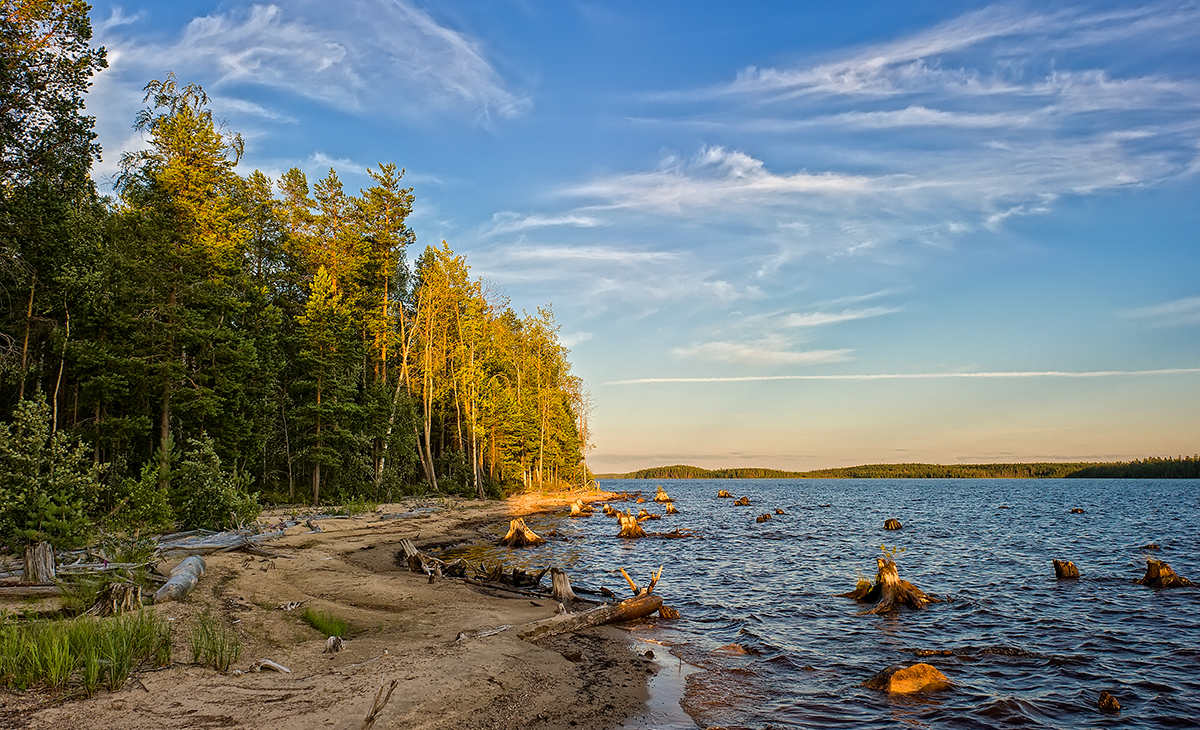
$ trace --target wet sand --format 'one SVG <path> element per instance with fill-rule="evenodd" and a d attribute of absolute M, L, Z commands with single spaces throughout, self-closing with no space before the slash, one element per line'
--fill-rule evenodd
<path fill-rule="evenodd" d="M 396 518 L 390 515 L 410 513 L 414 502 L 382 506 L 378 514 L 318 520 L 319 534 L 300 524 L 265 548 L 291 557 L 268 559 L 232 553 L 207 556 L 208 570 L 194 593 L 182 602 L 153 606 L 174 628 L 174 663 L 169 668 L 135 674 L 120 692 L 101 692 L 91 699 L 66 699 L 39 692 L 0 692 L 0 727 L 92 730 L 170 728 L 242 728 L 292 730 L 303 728 L 360 728 L 380 685 L 399 680 L 391 700 L 375 721 L 374 728 L 613 728 L 646 711 L 648 680 L 661 664 L 634 651 L 624 630 L 601 628 L 531 644 L 518 639 L 514 628 L 478 638 L 472 634 L 551 617 L 557 603 L 488 590 L 449 578 L 432 583 L 394 563 L 400 540 L 409 537 L 423 551 L 481 540 L 487 526 L 539 511 L 561 509 L 580 494 L 529 494 L 501 502 L 457 502 L 448 508 Z M 189 628 L 205 610 L 222 619 L 239 634 L 244 652 L 228 675 L 190 664 Z M 324 654 L 325 638 L 301 619 L 302 608 L 286 611 L 279 605 L 303 601 L 306 608 L 331 612 L 353 627 L 343 652 Z M 291 668 L 290 674 L 245 671 L 260 658 Z M 606 495 L 591 492 L 584 498 L 599 499 Z"/>

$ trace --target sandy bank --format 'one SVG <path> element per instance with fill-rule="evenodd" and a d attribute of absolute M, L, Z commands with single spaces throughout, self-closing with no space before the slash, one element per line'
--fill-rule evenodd
<path fill-rule="evenodd" d="M 291 557 L 270 560 L 233 553 L 208 557 L 209 572 L 189 599 L 152 608 L 173 621 L 175 664 L 167 669 L 139 673 L 121 691 L 65 701 L 38 693 L 0 693 L 0 727 L 104 729 L 173 728 L 359 728 L 381 683 L 400 680 L 390 703 L 376 721 L 375 728 L 610 728 L 641 708 L 647 697 L 647 679 L 657 664 L 631 651 L 621 631 L 607 629 L 554 639 L 537 646 L 519 640 L 512 629 L 476 638 L 478 632 L 547 618 L 554 614 L 555 602 L 492 593 L 451 579 L 434 583 L 395 565 L 394 556 L 401 538 L 412 538 L 422 550 L 480 540 L 486 526 L 517 516 L 563 507 L 579 494 L 526 495 L 503 502 L 465 502 L 408 517 L 390 517 L 386 513 L 409 513 L 413 503 L 382 506 L 380 514 L 319 520 L 319 534 L 300 527 L 268 547 Z M 222 618 L 237 631 L 245 650 L 234 666 L 243 671 L 258 659 L 270 659 L 291 669 L 292 673 L 223 674 L 190 664 L 189 627 L 204 610 Z M 346 619 L 354 627 L 342 653 L 324 654 L 324 637 L 301 620 L 301 609 L 285 612 L 279 605 L 302 601 L 308 607 Z"/>

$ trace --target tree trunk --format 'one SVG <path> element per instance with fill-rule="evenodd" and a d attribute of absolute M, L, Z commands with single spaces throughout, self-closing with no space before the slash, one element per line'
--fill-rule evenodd
<path fill-rule="evenodd" d="M 34 300 L 36 285 L 36 276 L 31 281 L 30 291 L 27 309 L 27 315 L 25 323 L 21 361 L 20 382 L 19 387 L 18 400 L 23 400 L 24 398 L 28 349 Z"/>
<path fill-rule="evenodd" d="M 24 565 L 22 583 L 34 585 L 47 585 L 55 583 L 56 575 L 56 568 L 54 550 L 50 543 L 44 541 L 26 546 L 24 553 Z"/>
<path fill-rule="evenodd" d="M 565 603 L 580 600 L 573 590 L 566 572 L 555 567 L 551 569 L 552 581 L 552 594 L 555 599 Z"/>
<path fill-rule="evenodd" d="M 562 617 L 558 617 L 534 624 L 531 628 L 520 634 L 520 638 L 529 641 L 577 631 L 600 625 L 625 622 L 647 617 L 660 609 L 663 603 L 662 598 L 654 593 L 645 593 L 615 604 L 602 606 L 577 614 Z"/>
<path fill-rule="evenodd" d="M 154 602 L 159 603 L 182 599 L 195 588 L 200 577 L 204 574 L 206 567 L 203 558 L 195 555 L 186 558 L 172 570 L 168 581 L 155 593 Z"/>
<path fill-rule="evenodd" d="M 913 608 L 920 608 L 929 603 L 940 601 L 927 595 L 907 581 L 899 579 L 898 570 L 894 561 L 882 558 L 877 558 L 878 571 L 875 585 L 871 585 L 866 581 L 860 581 L 855 591 L 841 595 L 863 603 L 875 603 L 873 608 L 861 613 L 868 614 L 879 614 L 898 609 L 902 605 L 907 605 Z"/>

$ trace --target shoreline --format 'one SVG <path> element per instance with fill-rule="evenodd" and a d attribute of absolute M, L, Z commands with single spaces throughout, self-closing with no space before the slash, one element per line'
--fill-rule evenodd
<path fill-rule="evenodd" d="M 267 559 L 233 553 L 208 555 L 208 571 L 186 601 L 148 607 L 172 622 L 174 662 L 167 669 L 137 672 L 118 692 L 103 691 L 88 699 L 66 699 L 39 691 L 0 691 L 0 726 L 37 729 L 69 726 L 83 730 L 236 727 L 288 730 L 316 727 L 359 728 L 381 682 L 399 681 L 394 696 L 377 718 L 375 728 L 579 728 L 608 730 L 648 712 L 651 680 L 662 664 L 635 651 L 626 632 L 607 626 L 531 644 L 518 639 L 514 630 L 490 631 L 552 617 L 555 601 L 501 595 L 448 578 L 435 583 L 394 563 L 400 540 L 409 537 L 422 551 L 484 540 L 487 528 L 517 517 L 560 510 L 577 498 L 599 502 L 611 493 L 587 491 L 526 494 L 495 502 L 455 501 L 434 511 L 415 513 L 416 500 L 382 506 L 377 514 L 319 519 L 319 534 L 299 524 L 269 548 L 290 557 Z M 204 612 L 223 620 L 238 633 L 244 652 L 227 675 L 189 663 L 188 633 Z M 300 618 L 303 610 L 285 611 L 278 606 L 293 602 L 346 619 L 352 627 L 342 653 L 324 654 L 324 638 Z M 266 658 L 291 669 L 290 674 L 245 671 L 255 662 Z M 263 513 L 265 522 L 287 513 Z"/>

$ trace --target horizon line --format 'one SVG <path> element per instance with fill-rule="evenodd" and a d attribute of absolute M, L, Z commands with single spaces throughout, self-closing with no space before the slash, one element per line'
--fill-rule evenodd
<path fill-rule="evenodd" d="M 677 377 L 643 378 L 609 381 L 602 385 L 621 385 L 667 383 L 702 383 L 772 381 L 787 380 L 839 380 L 862 381 L 880 380 L 974 378 L 1036 378 L 1040 377 L 1083 378 L 1188 374 L 1200 373 L 1200 368 L 1172 368 L 1151 370 L 1068 371 L 1011 371 L 944 373 L 899 373 L 865 374 L 729 376 L 703 377 Z"/>

